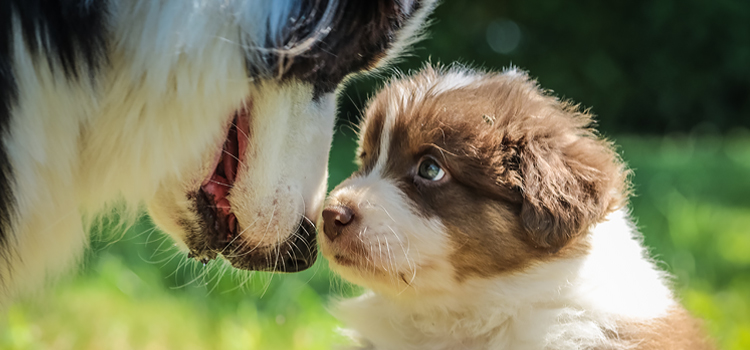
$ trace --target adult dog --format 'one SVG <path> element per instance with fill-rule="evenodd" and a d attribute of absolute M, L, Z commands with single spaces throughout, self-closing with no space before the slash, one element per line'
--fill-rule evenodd
<path fill-rule="evenodd" d="M 204 261 L 222 254 L 235 268 L 295 272 L 311 266 L 316 256 L 314 225 L 326 187 L 326 168 L 334 121 L 336 87 L 348 74 L 378 67 L 409 44 L 432 6 L 432 0 L 381 0 L 364 2 L 341 0 L 250 1 L 235 0 L 70 0 L 1 0 L 0 11 L 0 303 L 71 267 L 87 244 L 86 219 L 122 199 L 131 210 L 145 202 L 155 222 L 190 251 L 191 256 Z"/>

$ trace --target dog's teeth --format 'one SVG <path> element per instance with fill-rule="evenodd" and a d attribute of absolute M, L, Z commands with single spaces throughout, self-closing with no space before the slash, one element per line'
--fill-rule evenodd
<path fill-rule="evenodd" d="M 214 175 L 208 183 L 202 186 L 202 187 L 205 192 L 214 196 L 214 198 L 225 198 L 228 194 L 229 187 L 226 186 L 227 180 L 220 176 Z"/>
<path fill-rule="evenodd" d="M 217 211 L 225 216 L 226 216 L 230 215 L 231 211 L 231 206 L 227 198 L 222 198 L 216 202 L 216 207 Z"/>
<path fill-rule="evenodd" d="M 230 213 L 228 219 L 228 225 L 230 233 L 228 234 L 228 238 L 231 239 L 231 237 L 236 230 L 236 223 L 237 223 L 235 215 Z"/>

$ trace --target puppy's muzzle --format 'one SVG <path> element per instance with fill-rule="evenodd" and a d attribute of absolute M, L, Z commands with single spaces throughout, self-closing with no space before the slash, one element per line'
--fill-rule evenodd
<path fill-rule="evenodd" d="M 353 226 L 355 226 L 354 222 L 356 218 L 353 210 L 347 206 L 339 205 L 325 208 L 322 214 L 324 221 L 324 232 L 329 240 L 333 241 L 338 237 L 346 233 L 346 231 L 350 231 Z"/>

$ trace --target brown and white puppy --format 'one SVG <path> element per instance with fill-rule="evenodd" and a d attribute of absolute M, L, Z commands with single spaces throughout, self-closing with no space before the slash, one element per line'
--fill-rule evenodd
<path fill-rule="evenodd" d="M 457 68 L 444 70 L 427 67 L 421 73 L 390 82 L 371 102 L 361 128 L 358 154 L 359 170 L 332 192 L 323 213 L 322 250 L 333 269 L 346 279 L 373 290 L 360 297 L 339 302 L 333 310 L 370 349 L 705 349 L 710 347 L 698 325 L 676 301 L 664 275 L 649 258 L 625 208 L 628 197 L 628 171 L 609 142 L 595 134 L 590 114 L 545 92 L 524 73 L 511 68 L 502 73 L 484 73 Z"/>

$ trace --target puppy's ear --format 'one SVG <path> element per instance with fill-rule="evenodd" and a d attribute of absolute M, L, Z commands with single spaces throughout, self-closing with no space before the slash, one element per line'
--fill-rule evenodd
<path fill-rule="evenodd" d="M 546 121 L 538 121 L 540 128 L 547 128 L 541 132 L 532 132 L 532 136 L 520 145 L 516 158 L 519 163 L 516 179 L 522 194 L 521 221 L 535 247 L 558 251 L 574 238 L 586 232 L 590 226 L 603 220 L 605 216 L 624 204 L 628 189 L 627 172 L 610 143 L 597 137 L 586 125 L 591 122 L 588 115 L 567 110 L 563 107 L 558 115 L 549 116 L 551 125 L 545 125 Z"/>

